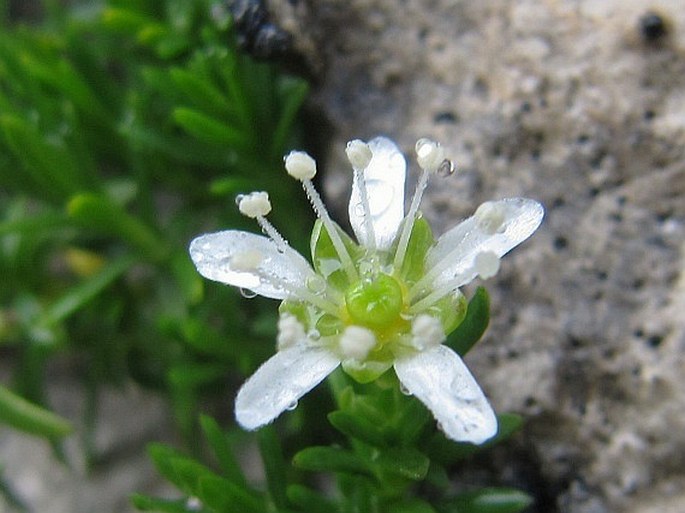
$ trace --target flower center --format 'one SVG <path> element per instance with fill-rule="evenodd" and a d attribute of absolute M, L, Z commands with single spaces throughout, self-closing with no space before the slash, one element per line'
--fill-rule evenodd
<path fill-rule="evenodd" d="M 345 301 L 348 312 L 354 324 L 368 327 L 377 330 L 383 330 L 393 325 L 398 319 L 403 308 L 403 298 L 402 289 L 397 280 L 387 274 L 379 274 L 370 279 L 365 278 L 351 285 L 345 295 Z"/>

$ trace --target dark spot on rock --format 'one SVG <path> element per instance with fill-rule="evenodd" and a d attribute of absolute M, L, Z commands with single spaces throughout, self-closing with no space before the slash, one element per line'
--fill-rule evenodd
<path fill-rule="evenodd" d="M 659 335 L 650 335 L 646 340 L 647 345 L 652 348 L 657 348 L 661 345 L 663 341 L 663 337 Z"/>
<path fill-rule="evenodd" d="M 556 197 L 552 202 L 550 206 L 553 210 L 554 209 L 564 206 L 566 202 L 565 202 L 564 198 L 560 197 Z"/>
<path fill-rule="evenodd" d="M 526 101 L 522 103 L 520 108 L 521 112 L 527 113 L 532 111 L 532 106 L 530 102 Z"/>
<path fill-rule="evenodd" d="M 458 119 L 456 115 L 452 112 L 448 111 L 438 113 L 434 115 L 434 122 L 438 124 L 452 124 L 456 123 Z"/>
<path fill-rule="evenodd" d="M 637 338 L 641 338 L 644 336 L 644 332 L 643 329 L 639 328 L 637 328 L 633 333 L 633 335 Z"/>
<path fill-rule="evenodd" d="M 655 111 L 649 109 L 644 112 L 643 116 L 645 121 L 651 121 L 656 115 Z"/>
<path fill-rule="evenodd" d="M 590 139 L 590 136 L 586 134 L 580 134 L 577 138 L 577 140 L 576 140 L 578 144 L 583 144 L 587 143 Z"/>
<path fill-rule="evenodd" d="M 605 271 L 597 271 L 596 276 L 600 281 L 604 281 L 607 279 L 608 275 L 609 274 Z"/>
<path fill-rule="evenodd" d="M 632 283 L 632 288 L 636 290 L 639 290 L 643 288 L 645 284 L 645 280 L 642 278 L 636 278 Z"/>
<path fill-rule="evenodd" d="M 566 237 L 560 236 L 556 236 L 553 242 L 553 245 L 556 250 L 561 250 L 566 249 L 568 245 L 568 241 Z"/>
<path fill-rule="evenodd" d="M 532 396 L 527 396 L 524 402 L 525 407 L 529 408 L 535 406 L 537 402 Z"/>
<path fill-rule="evenodd" d="M 648 11 L 639 19 L 639 29 L 642 36 L 647 42 L 655 42 L 663 38 L 667 34 L 668 30 L 667 22 L 665 20 L 663 16 L 653 11 Z"/>

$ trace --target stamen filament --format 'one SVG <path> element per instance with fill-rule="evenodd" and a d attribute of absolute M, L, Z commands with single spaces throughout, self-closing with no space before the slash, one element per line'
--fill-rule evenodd
<path fill-rule="evenodd" d="M 464 284 L 464 279 L 462 274 L 460 276 L 431 291 L 431 293 L 417 302 L 411 305 L 408 310 L 410 314 L 415 314 L 424 311 L 448 294 L 452 291 L 457 289 Z"/>
<path fill-rule="evenodd" d="M 333 315 L 337 317 L 340 313 L 339 305 L 322 296 L 311 292 L 305 287 L 300 287 L 284 281 L 273 274 L 266 272 L 262 269 L 255 271 L 261 280 L 265 281 L 276 287 L 281 288 L 285 290 L 297 299 L 307 302 L 317 307 L 325 312 Z"/>
<path fill-rule="evenodd" d="M 279 252 L 284 252 L 289 246 L 287 242 L 277 230 L 265 217 L 260 215 L 255 218 L 260 227 L 265 234 L 273 241 L 277 248 Z"/>
<path fill-rule="evenodd" d="M 363 170 L 355 167 L 354 170 L 354 176 L 359 188 L 361 202 L 363 210 L 363 222 L 364 226 L 370 246 L 374 249 L 376 248 L 376 242 L 371 215 L 370 206 L 368 198 L 368 192 L 364 176 Z"/>
<path fill-rule="evenodd" d="M 424 169 L 421 175 L 412 200 L 409 211 L 406 215 L 394 260 L 393 267 L 397 273 L 400 271 L 407 249 L 410 237 L 423 193 L 427 185 L 430 174 L 430 170 Z"/>
<path fill-rule="evenodd" d="M 318 193 L 309 179 L 302 179 L 303 187 L 312 206 L 316 214 L 322 221 L 327 230 L 336 251 L 339 257 L 344 270 L 351 281 L 356 281 L 359 277 L 350 255 L 345 246 Z"/>

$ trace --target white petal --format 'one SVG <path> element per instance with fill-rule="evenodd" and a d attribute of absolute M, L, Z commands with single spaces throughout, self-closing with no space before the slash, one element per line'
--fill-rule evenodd
<path fill-rule="evenodd" d="M 374 236 L 372 241 L 364 222 L 364 211 L 361 201 L 360 185 L 355 178 L 353 182 L 352 191 L 348 210 L 351 224 L 358 241 L 364 246 L 382 249 L 388 249 L 393 241 L 404 216 L 404 189 L 406 170 L 406 162 L 403 155 L 393 141 L 384 137 L 378 137 L 368 142 L 373 155 L 371 160 L 363 173 L 371 215 L 371 220 Z"/>
<path fill-rule="evenodd" d="M 481 444 L 497 433 L 497 419 L 491 407 L 479 386 L 459 356 L 446 346 L 440 345 L 398 360 L 393 364 L 398 377 L 403 386 L 425 404 L 433 414 L 446 436 L 453 440 Z"/>
<path fill-rule="evenodd" d="M 341 361 L 330 351 L 324 348 L 308 346 L 305 342 L 280 351 L 262 365 L 244 384 L 237 394 L 235 405 L 235 413 L 237 421 L 244 429 L 253 430 L 271 422 L 285 410 L 296 405 L 298 400 L 318 384 L 338 366 Z"/>
<path fill-rule="evenodd" d="M 467 219 L 441 236 L 434 247 L 429 250 L 426 260 L 426 268 L 438 271 L 433 281 L 437 283 L 460 278 L 461 284 L 468 283 L 477 276 L 475 261 L 477 255 L 484 252 L 490 252 L 501 258 L 505 254 L 532 235 L 541 223 L 544 213 L 542 205 L 533 200 L 521 198 L 511 198 L 491 203 L 501 209 L 502 221 L 500 230 L 493 230 L 491 226 L 484 226 L 475 215 Z"/>
<path fill-rule="evenodd" d="M 266 297 L 284 300 L 289 295 L 286 289 L 289 286 L 300 288 L 305 287 L 306 279 L 314 274 L 309 264 L 298 252 L 289 248 L 284 252 L 279 252 L 270 238 L 242 231 L 229 230 L 200 236 L 192 241 L 189 249 L 191 257 L 199 273 L 209 279 L 249 290 Z M 251 269 L 244 265 L 245 255 L 257 264 Z M 256 257 L 261 255 L 261 260 Z"/>

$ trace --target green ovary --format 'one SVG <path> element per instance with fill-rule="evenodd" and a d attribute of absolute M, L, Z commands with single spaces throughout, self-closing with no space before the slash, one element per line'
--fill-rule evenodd
<path fill-rule="evenodd" d="M 397 323 L 404 306 L 402 288 L 396 279 L 386 274 L 380 274 L 371 279 L 364 279 L 350 286 L 345 295 L 345 303 L 353 324 L 367 327 L 374 330 L 384 331 Z"/>

